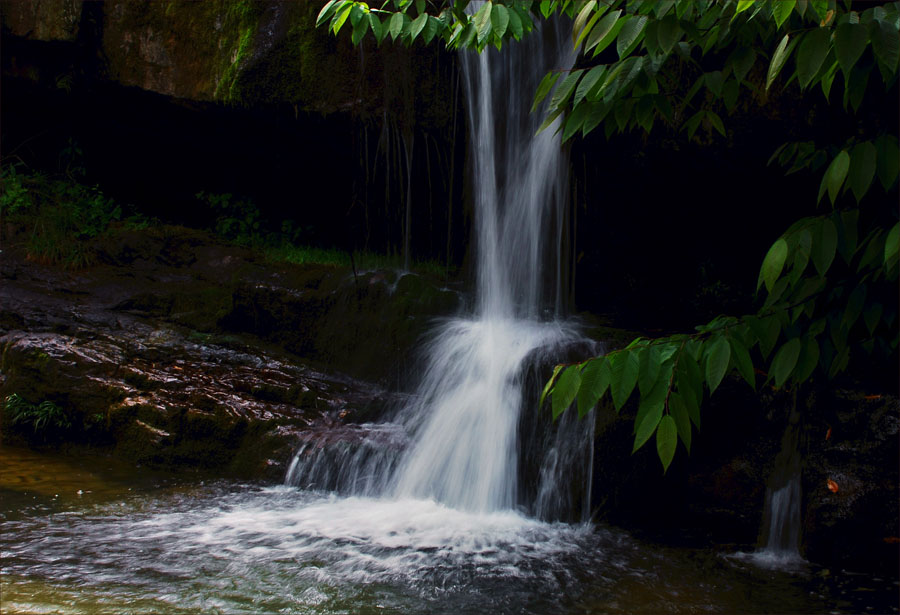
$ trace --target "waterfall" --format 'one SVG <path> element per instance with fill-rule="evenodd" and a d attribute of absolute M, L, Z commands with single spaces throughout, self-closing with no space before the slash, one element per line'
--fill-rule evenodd
<path fill-rule="evenodd" d="M 802 495 L 801 490 L 801 460 L 799 448 L 799 430 L 800 414 L 796 407 L 796 400 L 789 416 L 788 423 L 782 439 L 780 452 L 775 457 L 773 472 L 768 480 L 758 549 L 754 552 L 737 552 L 734 557 L 751 562 L 763 568 L 790 570 L 803 567 L 806 563 L 799 551 L 800 539 Z"/>
<path fill-rule="evenodd" d="M 775 460 L 775 466 L 767 488 L 761 538 L 761 554 L 776 559 L 790 561 L 802 561 L 799 551 L 801 516 L 800 458 L 798 442 L 799 412 L 794 408 L 791 412 L 788 425 L 782 439 L 781 449 Z"/>
<path fill-rule="evenodd" d="M 536 135 L 544 114 L 530 112 L 532 96 L 546 70 L 569 68 L 575 58 L 562 27 L 538 23 L 532 35 L 502 51 L 462 52 L 461 64 L 468 111 L 474 203 L 477 280 L 473 314 L 443 321 L 422 348 L 424 371 L 417 389 L 394 419 L 409 436 L 400 454 L 395 446 L 379 449 L 366 445 L 323 455 L 320 446 L 312 455 L 306 445 L 291 465 L 287 483 L 380 497 L 430 499 L 454 509 L 483 513 L 521 508 L 547 518 L 564 518 L 566 507 L 578 507 L 577 517 L 586 518 L 591 459 L 592 421 L 568 417 L 557 427 L 535 415 L 537 391 L 525 391 L 526 383 L 536 384 L 572 344 L 585 343 L 575 329 L 560 320 L 560 247 L 567 188 L 567 161 L 554 125 Z M 528 481 L 538 484 L 530 500 L 524 500 L 519 479 L 525 465 L 532 469 Z M 527 439 L 533 445 L 525 451 L 519 434 L 529 409 L 527 433 L 544 430 L 552 435 Z M 320 470 L 320 465 L 329 461 L 352 464 L 334 472 Z M 346 477 L 350 485 L 330 476 Z"/>

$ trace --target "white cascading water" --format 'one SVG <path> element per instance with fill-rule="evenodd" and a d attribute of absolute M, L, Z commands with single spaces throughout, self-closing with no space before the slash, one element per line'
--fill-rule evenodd
<path fill-rule="evenodd" d="M 558 355 L 561 345 L 577 340 L 575 332 L 555 322 L 538 321 L 547 294 L 544 290 L 546 279 L 553 279 L 554 312 L 558 311 L 558 264 L 544 247 L 561 243 L 549 240 L 548 235 L 560 232 L 566 180 L 565 160 L 554 127 L 535 135 L 543 116 L 529 112 L 530 97 L 545 69 L 570 66 L 572 59 L 561 44 L 545 56 L 538 34 L 507 52 L 463 53 L 462 64 L 469 113 L 477 238 L 477 311 L 471 319 L 454 319 L 443 325 L 428 349 L 428 365 L 416 398 L 403 413 L 413 422 L 425 417 L 395 476 L 394 494 L 400 496 L 430 497 L 451 507 L 474 511 L 492 511 L 513 508 L 517 502 L 517 429 L 523 404 L 524 363 Z"/>
<path fill-rule="evenodd" d="M 795 408 L 790 414 L 788 426 L 783 436 L 781 449 L 775 460 L 775 466 L 767 488 L 761 542 L 762 548 L 760 553 L 762 557 L 789 562 L 798 562 L 803 561 L 799 551 L 801 518 L 801 490 L 800 477 L 801 461 L 798 443 L 799 435 L 799 414 Z"/>
<path fill-rule="evenodd" d="M 782 438 L 781 449 L 775 458 L 773 471 L 769 479 L 767 487 L 760 536 L 759 547 L 755 552 L 735 554 L 740 559 L 745 559 L 765 568 L 793 568 L 807 564 L 800 552 L 801 514 L 802 495 L 801 488 L 801 458 L 799 448 L 799 413 L 795 407 L 789 415 L 788 425 Z"/>
<path fill-rule="evenodd" d="M 565 348 L 584 341 L 573 328 L 558 320 L 562 293 L 559 287 L 562 219 L 566 197 L 567 163 L 554 125 L 536 135 L 544 114 L 530 112 L 532 94 L 547 70 L 569 68 L 575 55 L 561 28 L 535 33 L 506 49 L 462 53 L 461 61 L 468 107 L 474 195 L 477 278 L 474 315 L 450 319 L 438 326 L 422 349 L 423 372 L 419 386 L 391 423 L 362 426 L 347 438 L 324 446 L 313 433 L 301 446 L 286 476 L 287 485 L 402 501 L 430 500 L 442 506 L 479 515 L 521 509 L 546 519 L 585 518 L 589 499 L 591 423 L 567 417 L 560 429 L 540 425 L 533 417 L 523 429 L 523 407 L 535 409 L 537 391 L 525 391 L 526 380 L 537 384 L 547 374 L 538 372 L 562 358 Z M 522 433 L 529 434 L 527 451 L 519 440 Z M 527 474 L 526 485 L 520 490 L 519 474 Z"/>

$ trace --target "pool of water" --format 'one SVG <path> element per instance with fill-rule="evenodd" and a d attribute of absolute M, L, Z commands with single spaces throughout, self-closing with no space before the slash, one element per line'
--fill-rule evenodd
<path fill-rule="evenodd" d="M 449 509 L 429 500 L 342 497 L 290 488 L 220 481 L 180 480 L 107 461 L 46 456 L 7 447 L 0 451 L 0 540 L 2 607 L 3 613 L 528 613 L 622 613 L 739 612 L 822 613 L 897 612 L 897 580 L 821 569 L 811 565 L 765 566 L 751 558 L 709 549 L 670 548 L 644 542 L 611 527 L 540 522 L 513 512 L 475 514 Z"/>

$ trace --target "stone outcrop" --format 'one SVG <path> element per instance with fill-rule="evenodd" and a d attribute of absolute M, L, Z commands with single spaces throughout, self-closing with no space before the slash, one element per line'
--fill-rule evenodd
<path fill-rule="evenodd" d="M 349 35 L 334 37 L 327 29 L 314 27 L 320 4 L 311 2 L 231 0 L 139 2 L 108 0 L 100 4 L 69 0 L 36 0 L 32 2 L 6 1 L 0 4 L 3 28 L 11 35 L 31 41 L 76 42 L 84 10 L 93 9 L 92 36 L 85 35 L 80 44 L 97 47 L 88 51 L 100 58 L 102 77 L 120 84 L 190 101 L 235 103 L 249 105 L 293 105 L 296 111 L 321 113 L 348 112 L 360 118 L 390 116 L 403 125 L 419 125 L 432 129 L 444 127 L 452 116 L 449 72 L 452 62 L 447 52 L 435 46 L 408 49 L 387 41 L 377 48 L 371 36 L 358 48 L 350 44 Z M 18 74 L 30 58 L 16 57 Z"/>
<path fill-rule="evenodd" d="M 32 0 L 28 1 L 6 1 L 0 4 L 0 16 L 2 16 L 2 23 L 13 35 L 33 40 L 48 41 L 64 41 L 71 42 L 77 39 L 83 4 L 82 0 Z"/>
<path fill-rule="evenodd" d="M 62 408 L 72 426 L 60 439 L 112 448 L 125 459 L 157 466 L 203 467 L 237 475 L 282 480 L 293 446 L 311 429 L 320 433 L 348 422 L 364 422 L 382 413 L 392 398 L 381 386 L 352 377 L 348 371 L 383 380 L 394 378 L 431 316 L 455 306 L 456 293 L 440 290 L 410 274 L 393 283 L 395 273 L 383 271 L 357 277 L 345 268 L 265 263 L 248 250 L 218 243 L 203 233 L 168 227 L 137 232 L 122 230 L 107 239 L 98 252 L 104 264 L 74 273 L 26 261 L 13 244 L 4 247 L 0 293 L 0 397 L 16 394 L 33 405 L 48 400 Z M 4 413 L 4 437 L 52 444 L 43 431 L 12 425 L 8 411 Z"/>

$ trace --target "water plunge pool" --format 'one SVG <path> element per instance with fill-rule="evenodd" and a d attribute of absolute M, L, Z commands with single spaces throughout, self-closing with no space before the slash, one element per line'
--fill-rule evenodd
<path fill-rule="evenodd" d="M 133 475 L 134 470 L 102 460 L 55 457 L 7 447 L 0 451 L 3 531 L 0 537 L 2 604 L 4 613 L 64 612 L 69 613 L 610 613 L 748 612 L 815 613 L 826 612 L 897 612 L 897 581 L 806 566 L 790 570 L 768 569 L 732 556 L 734 551 L 665 547 L 641 541 L 620 530 L 601 525 L 544 523 L 511 511 L 479 514 L 457 511 L 429 500 L 344 497 L 286 487 L 215 481 L 186 480 L 155 474 Z"/>

